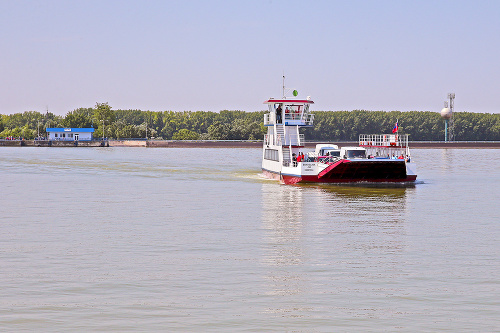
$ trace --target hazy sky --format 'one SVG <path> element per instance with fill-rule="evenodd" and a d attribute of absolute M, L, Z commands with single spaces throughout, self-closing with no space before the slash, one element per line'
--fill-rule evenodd
<path fill-rule="evenodd" d="M 33 110 L 44 112 L 47 106 L 50 112 L 61 115 L 80 107 L 92 107 L 98 102 L 107 102 L 115 109 L 218 111 L 223 109 L 253 111 L 265 109 L 264 100 L 270 97 L 281 97 L 283 71 L 286 77 L 286 87 L 299 90 L 299 97 L 311 96 L 315 102 L 314 110 L 399 110 L 440 111 L 449 91 L 456 94 L 455 111 L 500 113 L 500 1 L 351 1 L 280 1 L 276 0 L 188 1 L 120 1 L 86 0 L 46 1 L 0 0 L 0 113 L 7 114 Z"/>

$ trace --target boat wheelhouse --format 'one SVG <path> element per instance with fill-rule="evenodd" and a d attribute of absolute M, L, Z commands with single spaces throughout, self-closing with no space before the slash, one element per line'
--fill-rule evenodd
<path fill-rule="evenodd" d="M 269 99 L 263 103 L 268 105 L 269 113 L 264 114 L 264 124 L 267 128 L 267 133 L 264 138 L 263 146 L 262 167 L 263 173 L 269 178 L 276 179 L 286 184 L 294 184 L 300 182 L 345 183 L 356 182 L 412 182 L 416 180 L 416 167 L 411 161 L 410 150 L 408 144 L 408 135 L 394 134 L 377 134 L 367 135 L 363 134 L 359 136 L 359 145 L 351 147 L 339 147 L 333 144 L 317 144 L 314 150 L 305 148 L 305 136 L 299 132 L 300 128 L 313 126 L 314 116 L 309 107 L 314 103 L 309 97 L 306 99 L 286 98 L 280 99 Z"/>

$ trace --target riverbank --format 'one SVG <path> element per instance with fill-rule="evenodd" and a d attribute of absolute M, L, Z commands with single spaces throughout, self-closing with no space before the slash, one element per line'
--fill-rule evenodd
<path fill-rule="evenodd" d="M 146 144 L 147 147 L 163 148 L 262 148 L 262 141 L 213 141 L 207 140 L 203 141 L 191 140 L 148 140 Z M 500 149 L 500 141 L 458 141 L 454 142 L 424 141 L 409 142 L 410 148 L 428 149 L 433 148 L 437 149 L 456 148 L 467 148 L 471 149 L 486 148 L 495 148 Z M 340 147 L 349 146 L 358 146 L 358 141 L 341 141 L 337 142 L 332 142 Z M 314 148 L 317 144 L 326 142 L 305 142 L 305 148 Z M 113 141 L 110 141 L 110 145 L 113 145 Z"/>
<path fill-rule="evenodd" d="M 37 147 L 109 147 L 110 145 L 109 140 L 103 140 L 81 141 L 77 141 L 41 140 L 8 140 L 0 139 L 0 147 Z"/>
<path fill-rule="evenodd" d="M 228 140 L 159 140 L 131 139 L 125 140 L 110 140 L 80 141 L 76 142 L 72 141 L 23 140 L 0 140 L 0 146 L 8 146 L 12 147 L 19 146 L 66 147 L 138 147 L 161 148 L 262 148 L 262 141 L 254 140 L 250 141 Z M 500 149 L 500 141 L 455 141 L 451 142 L 437 141 L 414 141 L 409 143 L 411 148 L 426 149 L 450 149 L 454 148 L 465 149 Z M 340 147 L 347 146 L 358 146 L 358 141 L 339 141 L 334 143 Z M 308 142 L 304 144 L 306 148 L 314 148 L 316 144 L 325 142 Z"/>

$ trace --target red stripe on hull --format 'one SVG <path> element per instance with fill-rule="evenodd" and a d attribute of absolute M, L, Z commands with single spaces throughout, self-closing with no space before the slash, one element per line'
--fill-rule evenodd
<path fill-rule="evenodd" d="M 303 178 L 299 176 L 296 176 L 282 175 L 282 181 L 284 184 L 291 185 L 298 183 L 303 181 Z"/>

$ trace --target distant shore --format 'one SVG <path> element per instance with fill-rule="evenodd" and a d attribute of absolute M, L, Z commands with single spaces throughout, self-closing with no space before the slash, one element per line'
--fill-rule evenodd
<path fill-rule="evenodd" d="M 115 147 L 139 147 L 162 148 L 262 148 L 262 141 L 256 140 L 250 141 L 240 140 L 156 140 L 134 139 L 113 140 L 104 140 L 104 146 Z M 438 141 L 410 141 L 409 148 L 426 149 L 442 149 L 451 148 L 470 149 L 493 148 L 500 149 L 500 141 L 454 141 L 450 142 Z M 103 146 L 103 141 L 99 140 L 90 141 L 92 142 L 79 141 L 76 145 L 74 141 L 52 141 L 18 140 L 0 140 L 0 146 L 8 146 L 12 147 L 17 146 L 40 146 L 63 147 L 98 147 Z M 314 148 L 317 143 L 334 143 L 340 147 L 347 146 L 358 146 L 358 141 L 338 141 L 334 142 L 306 142 L 305 148 Z"/>
<path fill-rule="evenodd" d="M 214 141 L 208 140 L 204 141 L 188 140 L 147 140 L 147 147 L 170 148 L 262 148 L 262 141 Z M 476 148 L 500 148 L 500 141 L 457 141 L 453 142 L 435 141 L 416 141 L 409 143 L 410 148 L 429 148 Z M 305 148 L 313 148 L 320 143 L 334 143 L 340 147 L 347 146 L 357 146 L 359 141 L 339 141 L 335 142 L 305 142 Z M 110 146 L 113 146 L 113 142 L 110 140 Z M 144 144 L 146 145 L 145 139 Z"/>

